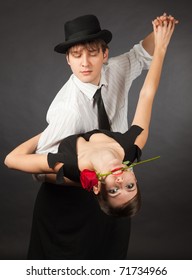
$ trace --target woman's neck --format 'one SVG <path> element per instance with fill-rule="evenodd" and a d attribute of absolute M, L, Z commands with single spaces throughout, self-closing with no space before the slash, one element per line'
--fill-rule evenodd
<path fill-rule="evenodd" d="M 92 163 L 93 169 L 97 171 L 97 172 L 104 173 L 118 167 L 122 167 L 122 161 L 123 159 L 121 154 L 114 150 L 110 149 L 106 150 L 106 149 L 102 151 L 101 151 L 94 156 L 91 161 Z"/>

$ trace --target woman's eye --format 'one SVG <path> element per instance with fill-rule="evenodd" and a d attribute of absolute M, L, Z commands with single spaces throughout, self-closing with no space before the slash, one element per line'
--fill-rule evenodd
<path fill-rule="evenodd" d="M 128 185 L 127 186 L 128 189 L 132 189 L 134 187 L 134 183 L 131 183 Z"/>
<path fill-rule="evenodd" d="M 118 191 L 118 188 L 116 188 L 108 190 L 109 193 L 114 194 Z"/>

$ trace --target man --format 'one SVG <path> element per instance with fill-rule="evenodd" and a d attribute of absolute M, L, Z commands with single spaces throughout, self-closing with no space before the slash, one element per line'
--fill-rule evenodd
<path fill-rule="evenodd" d="M 68 81 L 55 97 L 47 113 L 48 126 L 41 135 L 37 147 L 36 153 L 56 152 L 59 144 L 62 139 L 72 134 L 85 132 L 100 127 L 98 117 L 98 109 L 95 105 L 94 96 L 97 90 L 101 88 L 101 93 L 109 122 L 109 129 L 124 133 L 128 127 L 127 111 L 128 105 L 128 93 L 133 80 L 139 76 L 143 69 L 148 69 L 154 49 L 153 32 L 129 52 L 108 60 L 108 43 L 113 39 L 110 31 L 101 29 L 98 19 L 93 15 L 85 15 L 65 23 L 65 41 L 55 47 L 55 51 L 66 54 L 67 61 L 73 73 Z M 100 209 L 92 194 L 74 186 L 66 186 L 49 183 L 49 176 L 44 176 L 46 182 L 40 188 L 35 205 L 29 253 L 28 258 L 33 259 L 126 259 L 130 232 L 130 220 L 126 218 L 115 218 L 104 214 Z M 161 20 L 173 20 L 163 15 Z"/>
<path fill-rule="evenodd" d="M 116 131 L 125 132 L 128 127 L 127 115 L 128 97 L 129 90 L 134 79 L 140 75 L 143 69 L 148 69 L 154 49 L 153 33 L 146 37 L 143 42 L 137 45 L 128 53 L 112 58 L 108 60 L 108 44 L 112 38 L 111 32 L 107 30 L 101 30 L 98 20 L 94 15 L 86 15 L 65 23 L 65 31 L 66 41 L 55 47 L 55 51 L 66 54 L 67 61 L 70 66 L 73 73 L 70 78 L 57 94 L 50 107 L 47 114 L 47 118 L 48 126 L 42 134 L 37 149 L 37 153 L 42 153 L 47 151 L 52 152 L 56 151 L 60 141 L 67 136 L 73 134 L 91 130 L 98 127 L 97 112 L 97 107 L 95 106 L 93 97 L 97 89 L 102 86 L 101 92 L 111 127 L 111 130 Z M 93 44 L 83 44 L 88 42 Z"/>

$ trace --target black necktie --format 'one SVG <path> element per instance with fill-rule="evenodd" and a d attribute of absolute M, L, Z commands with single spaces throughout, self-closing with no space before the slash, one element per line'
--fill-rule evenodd
<path fill-rule="evenodd" d="M 110 130 L 110 126 L 109 121 L 104 105 L 101 94 L 101 88 L 99 88 L 96 92 L 93 98 L 94 98 L 94 102 L 97 103 L 98 111 L 98 119 L 99 129 L 101 129 Z"/>

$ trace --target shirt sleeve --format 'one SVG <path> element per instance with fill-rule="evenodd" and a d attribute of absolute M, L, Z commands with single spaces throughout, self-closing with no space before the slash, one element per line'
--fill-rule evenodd
<path fill-rule="evenodd" d="M 141 64 L 142 67 L 145 71 L 145 69 L 149 69 L 149 67 L 153 57 L 143 48 L 142 44 L 143 40 L 141 41 L 140 42 L 140 43 L 134 46 L 133 49 L 135 51 L 136 57 Z"/>
<path fill-rule="evenodd" d="M 144 70 L 148 70 L 152 60 L 152 56 L 149 55 L 145 50 L 142 45 L 142 41 L 140 41 L 140 43 L 133 46 L 133 47 L 130 51 L 115 57 L 109 59 L 108 64 L 108 71 L 110 72 L 110 76 L 115 76 L 117 80 L 121 81 L 122 84 L 123 82 L 129 91 L 129 89 L 133 80 L 137 78 L 141 73 Z"/>
<path fill-rule="evenodd" d="M 77 129 L 80 125 L 79 124 L 81 117 L 81 116 L 71 108 L 66 109 L 62 108 L 65 112 L 63 114 L 61 109 L 58 109 L 52 116 L 48 125 L 41 135 L 40 139 L 39 140 L 36 152 L 38 154 L 51 152 L 53 153 L 57 152 L 58 147 L 61 140 L 70 135 L 73 134 L 77 133 Z"/>

